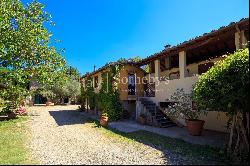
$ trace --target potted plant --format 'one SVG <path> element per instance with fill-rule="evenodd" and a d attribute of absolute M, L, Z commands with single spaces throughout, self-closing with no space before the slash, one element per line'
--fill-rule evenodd
<path fill-rule="evenodd" d="M 101 126 L 105 126 L 104 127 L 108 126 L 108 117 L 106 113 L 102 114 L 100 118 L 100 122 Z"/>
<path fill-rule="evenodd" d="M 139 122 L 144 125 L 146 124 L 146 118 L 145 114 L 140 114 L 139 118 Z"/>
<path fill-rule="evenodd" d="M 188 131 L 190 135 L 198 136 L 202 134 L 202 132 L 205 121 L 197 119 L 199 118 L 199 117 L 202 113 L 205 114 L 205 112 L 197 109 L 194 109 L 192 106 L 192 101 L 191 94 L 187 94 L 183 89 L 177 89 L 177 90 L 171 97 L 172 105 L 171 103 L 165 111 L 166 115 L 172 118 L 184 118 L 187 126 Z"/>

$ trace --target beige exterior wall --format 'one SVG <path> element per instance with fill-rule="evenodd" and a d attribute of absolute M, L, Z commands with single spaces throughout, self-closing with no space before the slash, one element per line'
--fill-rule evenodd
<path fill-rule="evenodd" d="M 124 65 L 120 71 L 120 82 L 118 86 L 118 87 L 120 94 L 120 100 L 129 100 L 128 91 L 128 74 L 133 74 L 134 72 L 136 79 L 136 96 L 134 97 L 142 97 L 144 94 L 144 88 L 142 83 L 142 79 L 144 76 L 144 71 L 141 69 L 137 67 L 129 65 Z"/>
<path fill-rule="evenodd" d="M 178 89 L 183 88 L 186 93 L 191 93 L 192 89 L 192 87 L 198 80 L 198 76 L 194 76 L 192 77 L 186 77 L 182 79 L 177 79 L 166 81 L 160 81 L 158 86 L 156 86 L 156 94 L 154 98 L 152 98 L 153 101 L 157 103 L 167 101 L 165 100 L 170 99 L 171 95 Z M 200 120 L 205 120 L 205 124 L 204 128 L 207 129 L 225 132 L 228 132 L 226 127 L 228 119 L 228 118 L 225 113 L 214 111 L 209 111 L 208 113 L 207 111 L 207 116 L 203 115 L 201 115 Z M 181 123 L 181 124 L 185 126 L 185 119 L 180 118 L 176 120 Z"/>
<path fill-rule="evenodd" d="M 156 103 L 163 102 L 165 102 L 168 98 L 169 100 L 171 96 L 179 87 L 179 89 L 183 88 L 187 93 L 191 93 L 192 89 L 192 87 L 198 80 L 198 66 L 199 64 L 203 64 L 209 62 L 216 62 L 223 59 L 223 57 L 218 57 L 220 58 L 216 58 L 209 60 L 211 61 L 201 61 L 203 62 L 195 63 L 191 64 L 186 67 L 189 71 L 189 73 L 184 78 L 180 79 L 174 79 L 165 81 L 161 81 L 155 82 L 156 84 L 156 88 L 155 97 L 150 98 Z M 200 119 L 205 121 L 205 123 L 204 128 L 207 129 L 225 132 L 229 132 L 226 127 L 227 125 L 228 118 L 225 113 L 214 111 L 209 111 L 205 117 L 205 115 L 201 115 Z M 171 70 L 167 70 L 160 73 L 160 77 L 165 77 L 169 75 L 169 73 L 179 71 L 179 68 L 172 68 Z M 181 123 L 181 124 L 185 126 L 185 120 L 180 118 L 176 120 Z M 154 74 L 150 74 L 150 77 L 154 77 Z M 149 78 L 149 74 L 145 76 Z"/>
<path fill-rule="evenodd" d="M 128 65 L 124 65 L 121 69 L 119 75 L 120 83 L 118 84 L 118 88 L 120 95 L 120 100 L 129 100 L 128 93 L 128 74 L 133 73 L 134 73 L 137 79 L 136 80 L 136 93 L 135 100 L 137 96 L 138 97 L 142 97 L 144 94 L 144 88 L 141 80 L 144 76 L 144 72 L 142 69 L 135 66 Z M 101 76 L 103 72 L 107 71 L 105 70 L 101 72 L 99 72 L 97 73 L 90 77 L 93 81 L 93 87 L 94 85 L 94 78 L 97 77 L 98 77 L 98 87 L 94 88 L 94 92 L 98 94 L 101 88 L 102 76 Z M 83 78 L 83 87 L 85 87 L 84 80 Z"/>

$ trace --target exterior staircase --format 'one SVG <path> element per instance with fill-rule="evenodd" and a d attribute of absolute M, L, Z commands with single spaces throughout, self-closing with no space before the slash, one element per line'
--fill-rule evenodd
<path fill-rule="evenodd" d="M 152 100 L 149 99 L 151 98 L 139 98 L 140 103 L 144 108 L 144 109 L 146 112 L 147 119 L 151 119 L 151 125 L 159 127 L 164 128 L 175 126 L 177 125 L 171 121 L 161 110 Z"/>

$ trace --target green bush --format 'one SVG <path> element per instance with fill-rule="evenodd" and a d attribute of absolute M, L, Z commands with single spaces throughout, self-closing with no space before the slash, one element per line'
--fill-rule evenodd
<path fill-rule="evenodd" d="M 180 117 L 191 120 L 194 120 L 199 118 L 201 114 L 205 114 L 205 111 L 199 110 L 194 110 L 192 106 L 192 101 L 191 94 L 185 92 L 184 89 L 177 89 L 171 96 L 171 97 L 169 101 L 175 102 L 174 103 L 169 105 L 167 109 L 164 111 L 167 116 L 174 118 L 178 118 Z"/>
<path fill-rule="evenodd" d="M 243 50 L 239 50 L 234 53 L 229 55 L 223 60 L 218 63 L 207 72 L 201 75 L 198 80 L 194 87 L 193 96 L 194 101 L 197 103 L 197 106 L 208 111 L 221 111 L 226 112 L 229 117 L 230 135 L 227 151 L 230 156 L 233 156 L 234 159 L 242 162 L 243 163 L 247 161 L 249 154 L 249 123 L 248 125 L 249 117 L 249 52 L 248 48 Z"/>
<path fill-rule="evenodd" d="M 223 60 L 218 63 L 214 66 L 207 72 L 202 74 L 199 78 L 197 83 L 195 84 L 193 92 L 193 98 L 194 100 L 200 108 L 209 110 L 214 111 L 223 111 L 233 115 L 238 111 L 249 111 L 249 49 L 241 50 L 229 55 Z"/>
<path fill-rule="evenodd" d="M 3 107 L 5 102 L 4 101 L 1 97 L 0 99 L 0 107 Z"/>

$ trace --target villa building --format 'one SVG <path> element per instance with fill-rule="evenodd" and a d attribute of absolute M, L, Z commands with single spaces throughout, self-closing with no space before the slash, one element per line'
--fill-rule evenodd
<path fill-rule="evenodd" d="M 112 66 L 116 65 L 120 65 L 122 67 L 119 71 L 119 81 L 120 79 L 118 86 L 120 102 L 122 103 L 123 109 L 127 110 L 134 119 L 135 117 L 136 101 L 139 97 L 143 97 L 144 95 L 143 91 L 144 87 L 143 83 L 134 83 L 136 82 L 136 78 L 143 78 L 146 73 L 143 69 L 141 69 L 137 63 L 133 61 L 126 61 L 122 62 L 118 62 L 110 63 L 97 70 L 90 73 L 85 74 L 82 78 L 82 86 L 85 88 L 87 85 L 84 84 L 86 79 L 90 77 L 92 81 L 92 85 L 95 93 L 99 93 L 100 89 L 101 89 L 102 77 L 102 73 L 106 71 Z"/>
<path fill-rule="evenodd" d="M 137 119 L 140 113 L 140 112 L 150 110 L 153 106 L 155 110 L 155 114 L 151 114 L 150 118 L 156 117 L 157 113 L 163 109 L 161 104 L 167 101 L 177 89 L 184 89 L 186 92 L 191 93 L 192 87 L 198 80 L 198 76 L 206 71 L 218 61 L 223 59 L 225 54 L 232 53 L 238 49 L 242 49 L 248 47 L 249 35 L 249 19 L 247 18 L 235 23 L 231 23 L 227 26 L 212 31 L 173 47 L 168 46 L 162 51 L 146 58 L 138 62 L 130 62 L 122 64 L 124 66 L 120 74 L 120 79 L 127 78 L 129 81 L 124 84 L 120 82 L 119 86 L 120 98 L 124 108 L 134 115 L 133 117 Z M 213 111 L 215 112 L 208 112 L 207 116 L 203 116 L 200 118 L 206 121 L 204 128 L 214 130 L 226 132 L 227 117 L 224 113 Z M 100 88 L 101 77 L 101 73 L 108 68 L 109 64 L 91 73 L 89 73 L 82 78 L 83 80 L 87 76 L 93 78 L 95 92 L 97 93 Z M 164 127 L 168 123 L 161 118 L 159 126 Z M 145 64 L 149 66 L 149 71 L 145 72 L 142 68 Z M 184 119 L 175 119 L 180 124 L 185 125 Z M 149 102 L 149 105 L 145 104 L 145 101 Z"/>

